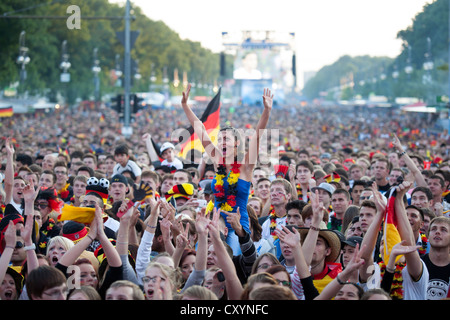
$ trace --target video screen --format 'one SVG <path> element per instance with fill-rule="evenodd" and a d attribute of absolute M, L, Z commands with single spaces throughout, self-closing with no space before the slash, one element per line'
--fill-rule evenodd
<path fill-rule="evenodd" d="M 233 77 L 236 80 L 271 80 L 276 89 L 282 89 L 291 88 L 294 83 L 294 79 L 292 71 L 292 61 L 293 53 L 290 49 L 283 47 L 271 47 L 269 48 L 242 48 L 237 51 L 234 62 Z"/>

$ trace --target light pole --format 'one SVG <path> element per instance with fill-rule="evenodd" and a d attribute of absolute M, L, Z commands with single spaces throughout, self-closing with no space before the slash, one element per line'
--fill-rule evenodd
<path fill-rule="evenodd" d="M 94 92 L 96 104 L 99 101 L 100 87 L 99 73 L 101 72 L 100 62 L 98 58 L 98 48 L 94 48 L 93 53 L 93 64 L 92 71 L 94 74 Z"/>
<path fill-rule="evenodd" d="M 25 66 L 31 61 L 30 57 L 28 55 L 28 49 L 25 45 L 25 36 L 26 32 L 22 31 L 20 34 L 19 41 L 19 55 L 17 58 L 16 62 L 21 66 L 20 73 L 20 83 L 22 83 L 26 80 L 27 76 L 27 74 Z"/>
<path fill-rule="evenodd" d="M 117 87 L 121 87 L 121 77 L 123 73 L 122 73 L 120 65 L 120 55 L 118 54 L 116 54 L 115 59 L 115 74 L 117 78 L 115 85 Z"/>
<path fill-rule="evenodd" d="M 70 82 L 70 75 L 71 74 L 66 71 L 71 67 L 71 63 L 69 61 L 69 55 L 67 52 L 67 40 L 62 41 L 61 53 L 61 59 L 60 68 L 63 71 L 60 76 L 60 81 L 63 82 Z"/>
<path fill-rule="evenodd" d="M 411 53 L 412 49 L 410 45 L 408 47 L 408 53 L 407 64 L 405 68 L 405 72 L 406 72 L 408 76 L 408 80 L 410 80 L 411 74 L 413 70 L 413 68 L 411 64 Z"/>
<path fill-rule="evenodd" d="M 432 68 L 433 70 L 434 64 L 431 58 L 431 40 L 428 36 L 427 39 L 427 51 L 425 54 L 425 61 L 423 65 L 423 67 L 426 72 L 426 73 L 423 78 L 423 83 L 426 84 L 430 84 L 432 81 L 432 77 L 431 72 Z"/>

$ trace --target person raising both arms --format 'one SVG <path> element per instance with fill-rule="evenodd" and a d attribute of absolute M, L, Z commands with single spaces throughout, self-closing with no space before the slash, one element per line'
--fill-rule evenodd
<path fill-rule="evenodd" d="M 267 125 L 272 107 L 273 101 L 273 95 L 269 89 L 264 89 L 263 96 L 262 95 L 264 108 L 261 116 L 256 127 L 256 131 L 250 138 L 248 151 L 244 153 L 245 147 L 245 137 L 241 137 L 241 132 L 237 128 L 229 127 L 220 128 L 217 138 L 217 145 L 213 144 L 203 124 L 187 104 L 191 87 L 189 83 L 183 95 L 181 103 L 183 109 L 194 131 L 200 139 L 205 150 L 213 163 L 216 174 L 212 182 L 212 189 L 215 196 L 214 207 L 220 208 L 226 222 L 226 212 L 236 212 L 238 207 L 241 217 L 240 221 L 245 231 L 250 233 L 249 221 L 247 210 L 247 203 L 250 191 L 253 170 L 257 161 L 260 139 Z M 238 238 L 227 221 L 227 226 L 229 230 L 227 241 L 236 256 L 240 253 Z"/>

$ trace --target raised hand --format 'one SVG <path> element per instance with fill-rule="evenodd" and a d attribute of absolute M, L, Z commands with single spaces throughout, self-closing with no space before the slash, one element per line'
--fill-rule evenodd
<path fill-rule="evenodd" d="M 35 190 L 33 181 L 30 176 L 29 182 L 23 189 L 23 193 L 24 201 L 34 203 L 35 200 L 39 192 L 39 188 L 35 188 L 37 189 Z"/>
<path fill-rule="evenodd" d="M 187 88 L 185 92 L 183 90 L 182 97 L 182 102 L 181 100 L 182 105 L 187 105 L 187 104 L 189 97 L 191 86 L 191 84 L 188 84 Z"/>
<path fill-rule="evenodd" d="M 393 135 L 393 140 L 392 142 L 394 147 L 400 152 L 404 151 L 403 150 L 402 144 L 401 143 L 398 137 L 394 132 Z"/>
<path fill-rule="evenodd" d="M 153 190 L 149 184 L 143 181 L 142 180 L 137 188 L 134 184 L 133 187 L 133 193 L 134 197 L 133 202 L 139 202 L 143 200 L 148 197 L 152 196 L 153 194 Z"/>
<path fill-rule="evenodd" d="M 262 98 L 263 96 L 263 103 L 265 108 L 271 109 L 273 104 L 273 99 L 274 95 L 272 94 L 271 93 L 270 89 L 266 88 L 265 87 L 264 92 Z"/>
<path fill-rule="evenodd" d="M 290 231 L 286 226 L 282 226 L 282 228 L 280 229 L 275 230 L 276 233 L 280 240 L 291 248 L 294 248 L 300 245 L 300 235 L 296 229 L 297 228 L 293 228 L 292 227 L 293 231 Z"/>
<path fill-rule="evenodd" d="M 186 248 L 189 242 L 188 236 L 189 228 L 189 223 L 186 223 L 186 225 L 185 229 L 181 228 L 182 230 L 176 239 L 176 247 L 179 248 Z"/>
<path fill-rule="evenodd" d="M 6 139 L 5 146 L 7 153 L 8 156 L 13 156 L 14 154 L 14 148 L 11 142 L 11 138 L 7 137 L 9 138 Z"/>

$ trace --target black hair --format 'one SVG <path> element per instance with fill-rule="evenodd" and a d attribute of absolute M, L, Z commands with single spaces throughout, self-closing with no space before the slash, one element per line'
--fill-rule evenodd
<path fill-rule="evenodd" d="M 114 151 L 114 155 L 118 155 L 122 154 L 129 155 L 129 149 L 127 145 L 123 144 L 121 144 L 116 147 Z"/>

